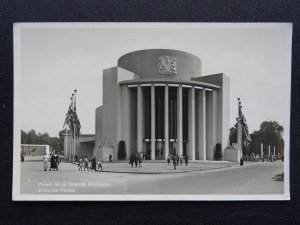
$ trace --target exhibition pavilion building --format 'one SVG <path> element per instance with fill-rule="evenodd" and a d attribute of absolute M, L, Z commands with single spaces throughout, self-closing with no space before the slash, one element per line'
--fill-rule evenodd
<path fill-rule="evenodd" d="M 227 145 L 229 130 L 229 98 L 230 82 L 229 77 L 221 73 L 203 76 L 201 72 L 201 61 L 197 56 L 183 51 L 164 49 L 148 49 L 128 53 L 119 58 L 117 66 L 103 70 L 103 105 L 96 109 L 96 130 L 93 154 L 98 158 L 105 160 L 110 153 L 115 160 L 120 158 L 122 150 L 125 158 L 129 158 L 132 152 L 144 152 L 146 160 L 153 160 L 166 159 L 169 154 L 187 155 L 192 160 L 214 160 L 217 143 L 223 151 Z"/>

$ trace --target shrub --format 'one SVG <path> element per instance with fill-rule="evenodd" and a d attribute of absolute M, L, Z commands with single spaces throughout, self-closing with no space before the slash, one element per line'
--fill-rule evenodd
<path fill-rule="evenodd" d="M 221 160 L 222 158 L 222 150 L 221 145 L 222 144 L 218 143 L 216 145 L 216 150 L 214 156 L 215 160 Z"/>
<path fill-rule="evenodd" d="M 118 147 L 118 159 L 120 160 L 122 160 L 126 159 L 126 155 L 125 144 L 125 140 L 124 142 L 123 140 L 119 142 Z"/>

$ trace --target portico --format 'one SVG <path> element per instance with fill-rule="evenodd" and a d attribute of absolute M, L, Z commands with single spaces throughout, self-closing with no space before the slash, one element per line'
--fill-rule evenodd
<path fill-rule="evenodd" d="M 206 143 L 210 144 L 206 139 L 206 110 L 215 115 L 216 107 L 207 108 L 206 93 L 212 94 L 212 92 L 217 91 L 220 87 L 216 85 L 195 85 L 195 83 L 181 82 L 173 83 L 160 81 L 159 83 L 154 81 L 145 83 L 141 82 L 121 81 L 120 84 L 126 86 L 129 90 L 131 99 L 136 99 L 137 104 L 132 105 L 130 111 L 136 111 L 136 121 L 131 121 L 132 124 L 137 127 L 136 134 L 136 151 L 146 153 L 146 159 L 156 160 L 154 159 L 166 159 L 169 154 L 187 155 L 192 160 L 198 159 L 202 160 L 206 160 Z M 217 98 L 212 98 L 213 102 Z M 134 141 L 132 146 L 134 149 Z M 198 150 L 196 153 L 196 146 Z M 196 119 L 198 122 L 196 125 Z"/>

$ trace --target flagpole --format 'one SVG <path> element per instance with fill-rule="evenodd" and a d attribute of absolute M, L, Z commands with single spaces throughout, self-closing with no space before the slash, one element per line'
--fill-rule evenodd
<path fill-rule="evenodd" d="M 241 116 L 241 107 L 242 107 L 241 105 L 240 98 L 238 98 L 238 116 L 237 133 L 237 138 L 238 150 L 238 154 L 237 159 L 239 163 L 240 161 L 240 160 L 242 157 L 242 134 L 241 130 L 242 132 Z"/>
<path fill-rule="evenodd" d="M 67 157 L 67 126 L 66 124 L 65 130 L 66 136 L 66 137 L 65 141 L 66 139 L 66 145 L 65 158 Z"/>
<path fill-rule="evenodd" d="M 76 130 L 77 118 L 75 118 L 76 120 L 75 119 L 74 130 L 74 153 L 73 154 L 75 158 L 75 151 L 76 153 L 75 147 L 76 147 L 75 143 L 76 139 L 76 131 L 75 133 Z M 76 107 L 75 109 L 76 103 L 76 95 L 77 91 L 75 88 L 74 93 L 75 93 L 74 96 L 74 109 L 73 107 L 75 114 L 76 116 Z"/>

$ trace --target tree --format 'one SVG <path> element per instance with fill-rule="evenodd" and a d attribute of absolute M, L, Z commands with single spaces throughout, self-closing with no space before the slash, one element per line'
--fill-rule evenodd
<path fill-rule="evenodd" d="M 36 133 L 37 132 L 33 129 L 26 133 L 25 131 L 21 130 L 21 143 L 24 144 L 31 144 L 50 145 L 57 152 L 63 152 L 64 148 L 64 138 L 63 133 L 64 135 L 65 130 L 60 131 L 59 134 L 59 138 L 57 137 L 50 137 L 48 133 L 47 132 L 43 134 L 40 132 L 39 131 L 37 135 Z"/>
<path fill-rule="evenodd" d="M 27 143 L 30 144 L 37 144 L 37 137 L 36 133 L 34 129 L 30 130 L 27 134 Z"/>
<path fill-rule="evenodd" d="M 251 140 L 250 144 L 249 145 L 249 151 L 254 153 L 256 154 L 260 154 L 261 143 L 262 139 L 261 136 L 261 132 L 259 131 L 254 131 L 254 132 L 250 134 Z"/>
<path fill-rule="evenodd" d="M 230 128 L 230 135 L 229 133 L 230 145 L 232 145 L 233 143 L 237 143 L 237 127 L 236 129 L 237 123 L 235 126 Z"/>
<path fill-rule="evenodd" d="M 222 158 L 222 147 L 220 143 L 217 143 L 216 146 L 216 150 L 214 156 L 215 160 L 221 160 Z"/>
<path fill-rule="evenodd" d="M 237 143 L 237 128 L 238 124 L 236 122 L 235 126 L 230 128 L 230 135 L 229 133 L 230 145 L 234 144 L 232 143 Z M 243 139 L 242 143 L 243 155 L 245 154 L 249 154 L 249 145 L 247 143 L 246 138 L 247 140 L 245 132 L 242 132 L 242 141 Z"/>
<path fill-rule="evenodd" d="M 284 143 L 283 137 L 284 129 L 277 121 L 263 121 L 260 125 L 260 130 L 256 131 L 255 131 L 251 134 L 250 135 L 252 140 L 250 144 L 250 151 L 256 153 L 260 153 L 260 148 L 261 143 L 263 143 L 264 149 L 263 148 L 264 154 L 268 154 L 268 147 L 270 144 L 272 151 L 275 145 L 275 147 L 277 155 L 279 151 L 283 153 Z"/>
<path fill-rule="evenodd" d="M 25 131 L 21 130 L 21 142 L 22 144 L 26 144 L 27 142 L 27 133 Z"/>
<path fill-rule="evenodd" d="M 40 131 L 37 136 L 37 144 L 50 144 L 51 140 L 50 142 L 50 138 L 48 134 L 48 133 L 41 134 Z"/>

